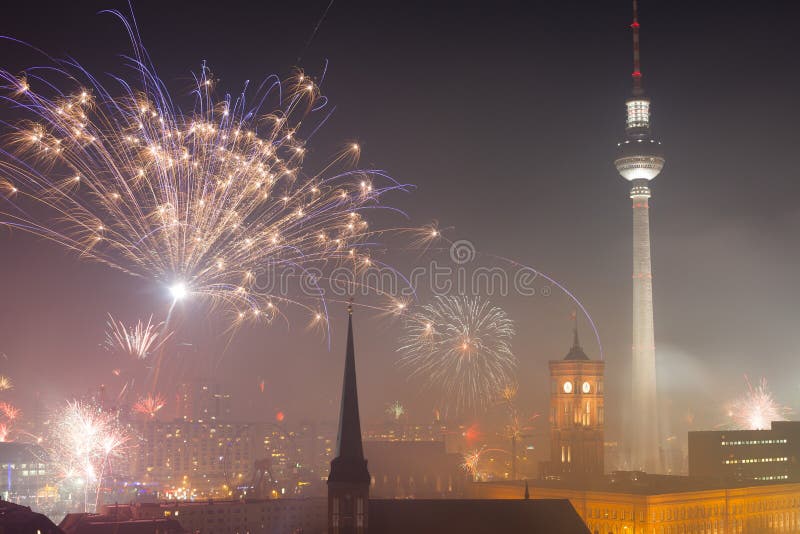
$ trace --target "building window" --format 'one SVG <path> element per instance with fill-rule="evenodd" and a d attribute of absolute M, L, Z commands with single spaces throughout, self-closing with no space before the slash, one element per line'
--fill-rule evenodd
<path fill-rule="evenodd" d="M 332 526 L 337 529 L 339 525 L 339 514 L 340 516 L 339 507 L 339 497 L 334 497 L 332 507 Z"/>
<path fill-rule="evenodd" d="M 626 102 L 627 112 L 627 117 L 626 126 L 629 128 L 645 128 L 649 127 L 649 101 L 644 99 L 640 100 L 631 100 Z"/>
<path fill-rule="evenodd" d="M 356 500 L 356 527 L 362 530 L 365 525 L 364 501 L 363 497 L 358 497 Z"/>

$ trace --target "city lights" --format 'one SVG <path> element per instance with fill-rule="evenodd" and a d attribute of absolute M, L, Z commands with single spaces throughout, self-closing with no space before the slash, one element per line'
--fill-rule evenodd
<path fill-rule="evenodd" d="M 269 2 L 113 2 L 98 14 L 78 1 L 4 4 L 0 37 L 0 532 L 180 532 L 357 534 L 455 532 L 475 534 L 800 534 L 800 359 L 796 358 L 800 214 L 795 152 L 799 40 L 792 38 L 793 11 L 781 3 L 736 5 L 717 25 L 719 5 L 637 1 L 463 6 Z"/>

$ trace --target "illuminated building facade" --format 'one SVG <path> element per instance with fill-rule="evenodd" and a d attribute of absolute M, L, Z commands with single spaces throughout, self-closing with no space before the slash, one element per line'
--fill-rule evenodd
<path fill-rule="evenodd" d="M 386 441 L 440 441 L 447 440 L 448 434 L 452 434 L 452 430 L 448 433 L 448 426 L 442 423 L 423 424 L 389 421 L 390 422 L 377 423 L 367 426 L 363 430 L 363 436 L 365 440 Z"/>
<path fill-rule="evenodd" d="M 194 396 L 192 384 L 190 383 L 181 383 L 176 386 L 175 401 L 175 418 L 184 421 L 190 421 L 194 419 L 193 406 L 193 400 Z"/>
<path fill-rule="evenodd" d="M 164 491 L 174 491 L 176 497 L 189 498 L 193 496 L 210 495 L 223 496 L 238 485 L 247 481 L 256 459 L 268 453 L 261 442 L 257 426 L 248 424 L 229 424 L 221 422 L 203 422 L 180 421 L 169 423 L 154 421 L 148 421 L 138 425 L 137 431 L 141 438 L 138 453 L 134 455 L 135 467 L 133 471 L 137 481 Z"/>
<path fill-rule="evenodd" d="M 631 468 L 660 473 L 658 426 L 651 256 L 649 220 L 649 200 L 651 193 L 649 182 L 661 172 L 665 162 L 659 143 L 651 136 L 651 102 L 643 91 L 640 64 L 637 0 L 633 0 L 633 47 L 634 63 L 632 96 L 626 102 L 626 117 L 625 140 L 619 144 L 618 155 L 614 163 L 619 173 L 631 183 L 630 196 L 633 207 L 633 316 L 632 361 L 632 417 L 630 422 Z"/>
<path fill-rule="evenodd" d="M 36 445 L 13 442 L 0 442 L 0 496 L 4 500 L 27 506 L 36 506 L 49 497 L 47 490 L 48 472 L 45 460 L 46 455 L 44 450 Z"/>
<path fill-rule="evenodd" d="M 689 471 L 692 476 L 713 477 L 736 482 L 759 481 L 781 481 L 800 482 L 798 475 L 800 455 L 800 422 L 794 421 L 788 422 L 773 422 L 770 430 L 703 431 L 689 432 Z"/>
<path fill-rule="evenodd" d="M 704 481 L 688 477 L 649 475 L 643 473 L 628 472 L 615 474 L 580 488 L 539 481 L 528 485 L 531 499 L 568 499 L 593 534 L 741 534 L 800 533 L 800 485 L 791 483 L 723 488 Z M 473 498 L 492 499 L 519 499 L 524 490 L 524 481 L 508 481 L 493 483 L 475 483 L 470 486 L 470 494 Z"/>
<path fill-rule="evenodd" d="M 223 390 L 220 384 L 200 381 L 182 383 L 178 385 L 176 393 L 176 418 L 186 421 L 197 421 L 201 422 L 216 421 L 229 421 L 231 417 L 231 394 Z"/>
<path fill-rule="evenodd" d="M 551 395 L 550 410 L 551 446 L 550 461 L 543 464 L 541 471 L 544 476 L 585 475 L 602 475 L 604 470 L 604 362 L 589 359 L 579 344 L 577 322 L 575 324 L 573 346 L 563 359 L 550 361 Z"/>
<path fill-rule="evenodd" d="M 304 495 L 320 490 L 327 473 L 327 466 L 331 453 L 331 437 L 322 435 L 314 425 L 303 426 L 293 431 L 273 423 L 247 423 L 179 421 L 167 422 L 150 420 L 133 423 L 136 432 L 141 438 L 138 443 L 138 449 L 131 454 L 135 481 L 151 491 L 170 498 L 226 497 L 246 493 L 253 479 L 256 461 L 268 460 L 271 490 L 280 495 Z"/>

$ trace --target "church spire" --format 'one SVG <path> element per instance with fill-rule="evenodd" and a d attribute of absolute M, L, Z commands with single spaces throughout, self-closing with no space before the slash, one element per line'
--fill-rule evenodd
<path fill-rule="evenodd" d="M 578 327 L 577 310 L 573 310 L 571 316 L 573 320 L 573 344 L 565 358 L 565 360 L 589 360 L 588 356 L 585 353 L 580 345 L 578 333 Z"/>
<path fill-rule="evenodd" d="M 578 333 L 578 329 L 577 310 L 573 310 L 572 317 L 574 322 L 573 329 L 573 348 L 579 348 L 580 346 Z"/>
<path fill-rule="evenodd" d="M 331 463 L 329 482 L 343 482 L 356 483 L 370 480 L 363 451 L 358 402 L 353 331 L 352 316 L 352 302 L 348 307 L 348 328 L 345 363 L 336 451 L 336 456 Z"/>
<path fill-rule="evenodd" d="M 339 424 L 335 457 L 331 462 L 330 471 L 327 482 L 328 486 L 328 534 L 368 534 L 369 489 L 371 480 L 363 450 L 358 403 L 353 329 L 352 320 L 352 299 L 348 308 L 348 331 Z"/>

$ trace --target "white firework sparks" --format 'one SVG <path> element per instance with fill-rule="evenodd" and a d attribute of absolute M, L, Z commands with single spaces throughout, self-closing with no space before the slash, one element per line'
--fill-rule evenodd
<path fill-rule="evenodd" d="M 501 395 L 507 384 L 513 383 L 517 361 L 511 350 L 511 340 L 515 334 L 513 322 L 503 310 L 478 297 L 437 296 L 433 301 L 411 314 L 406 323 L 406 334 L 401 338 L 400 365 L 409 370 L 411 378 L 424 378 L 426 386 L 440 388 L 443 406 L 449 406 L 457 412 L 484 408 Z"/>
<path fill-rule="evenodd" d="M 776 401 L 768 387 L 766 379 L 762 378 L 758 385 L 754 387 L 746 376 L 747 392 L 729 405 L 728 415 L 737 429 L 748 430 L 765 430 L 771 428 L 771 421 L 786 421 L 791 409 L 781 405 Z"/>

